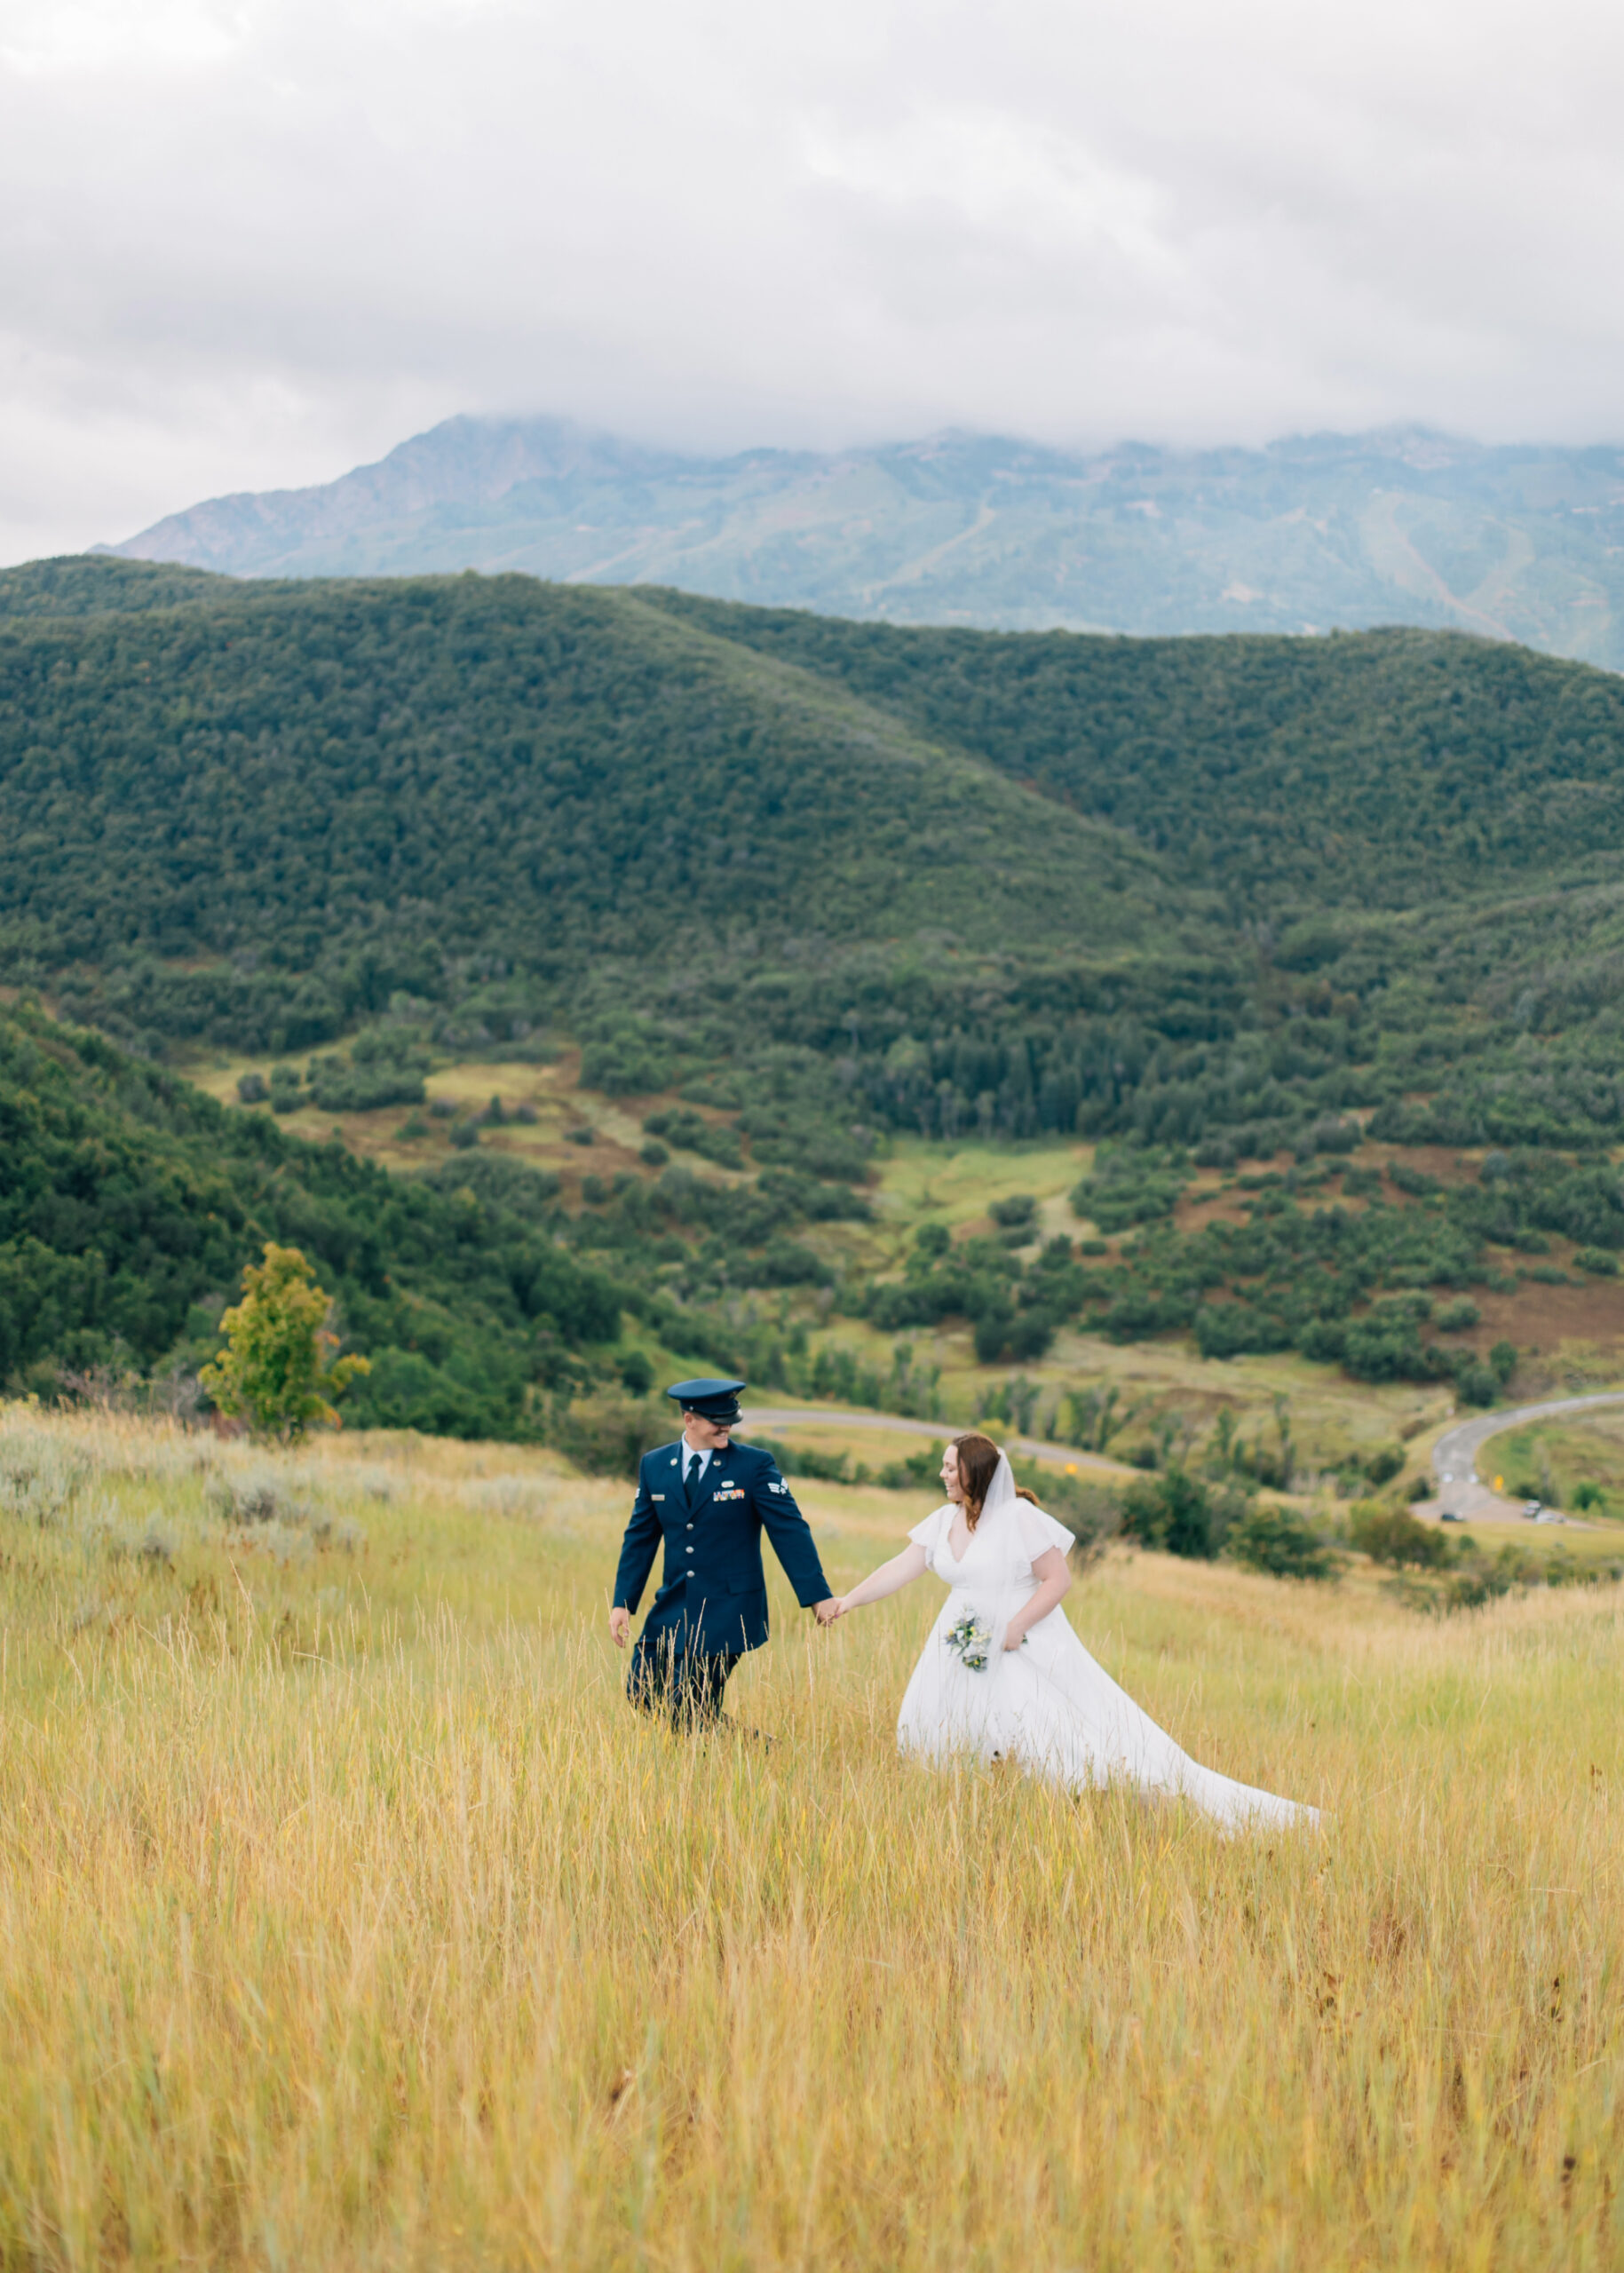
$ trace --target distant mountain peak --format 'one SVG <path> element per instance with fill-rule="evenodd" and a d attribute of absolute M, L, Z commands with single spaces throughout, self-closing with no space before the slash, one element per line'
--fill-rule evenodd
<path fill-rule="evenodd" d="M 208 499 L 109 549 L 118 555 L 254 577 L 518 570 L 558 581 L 671 585 L 707 596 L 902 622 L 1165 633 L 1452 625 L 1624 668 L 1624 452 L 1611 447 L 1488 447 L 1417 424 L 1282 437 L 1262 448 L 1173 449 L 1133 438 L 1093 454 L 962 427 L 830 453 L 760 447 L 717 458 L 645 445 L 561 416 L 456 416 L 329 484 Z"/>

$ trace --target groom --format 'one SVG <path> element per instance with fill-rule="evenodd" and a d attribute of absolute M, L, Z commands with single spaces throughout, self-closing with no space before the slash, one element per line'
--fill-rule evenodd
<path fill-rule="evenodd" d="M 667 1391 L 684 1412 L 683 1436 L 644 1456 L 615 1581 L 609 1630 L 622 1649 L 662 1535 L 665 1553 L 664 1577 L 632 1656 L 627 1694 L 638 1707 L 669 1711 L 675 1727 L 703 1725 L 719 1721 L 724 1687 L 741 1656 L 767 1642 L 768 1609 L 760 1541 L 764 1526 L 802 1607 L 814 1607 L 820 1625 L 832 1622 L 836 1607 L 808 1526 L 769 1453 L 729 1442 L 741 1414 L 736 1397 L 744 1382 L 703 1378 L 677 1383 Z"/>

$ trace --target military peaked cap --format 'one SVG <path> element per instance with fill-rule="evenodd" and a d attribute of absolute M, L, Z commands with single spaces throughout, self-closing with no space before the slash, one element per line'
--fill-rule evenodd
<path fill-rule="evenodd" d="M 691 1410 L 716 1423 L 734 1422 L 741 1416 L 737 1395 L 747 1384 L 741 1380 L 701 1378 L 680 1382 L 669 1388 L 666 1394 L 678 1403 L 684 1410 Z"/>

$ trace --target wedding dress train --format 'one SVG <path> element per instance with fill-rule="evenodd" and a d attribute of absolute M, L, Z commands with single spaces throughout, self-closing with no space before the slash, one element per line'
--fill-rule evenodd
<path fill-rule="evenodd" d="M 1017 1495 L 1008 1459 L 1002 1456 L 962 1560 L 952 1553 L 951 1532 L 958 1509 L 949 1502 L 911 1530 L 909 1538 L 925 1549 L 928 1565 L 949 1587 L 948 1596 L 905 1693 L 898 1725 L 901 1749 L 931 1761 L 966 1755 L 1013 1759 L 1048 1779 L 1074 1790 L 1121 1778 L 1148 1792 L 1185 1797 L 1226 1828 L 1312 1825 L 1319 1810 L 1232 1780 L 1192 1761 L 1110 1677 L 1086 1651 L 1058 1605 L 1031 1628 L 1018 1651 L 1002 1651 L 1003 1628 L 1039 1585 L 1032 1564 L 1048 1548 L 1070 1548 L 1073 1537 L 1062 1525 Z M 969 1655 L 986 1663 L 977 1670 L 954 1640 L 978 1628 L 983 1640 L 970 1643 Z"/>

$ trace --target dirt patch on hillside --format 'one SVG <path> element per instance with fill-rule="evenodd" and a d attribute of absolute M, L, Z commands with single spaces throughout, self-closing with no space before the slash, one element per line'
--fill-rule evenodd
<path fill-rule="evenodd" d="M 1524 1280 L 1515 1293 L 1499 1294 L 1477 1287 L 1469 1291 L 1482 1312 L 1481 1324 L 1464 1334 L 1449 1337 L 1452 1342 L 1468 1344 L 1483 1352 L 1501 1339 L 1510 1340 L 1521 1350 L 1537 1350 L 1543 1354 L 1553 1354 L 1561 1343 L 1573 1340 L 1596 1344 L 1624 1344 L 1624 1284 L 1615 1280 L 1582 1279 L 1564 1287 Z"/>

